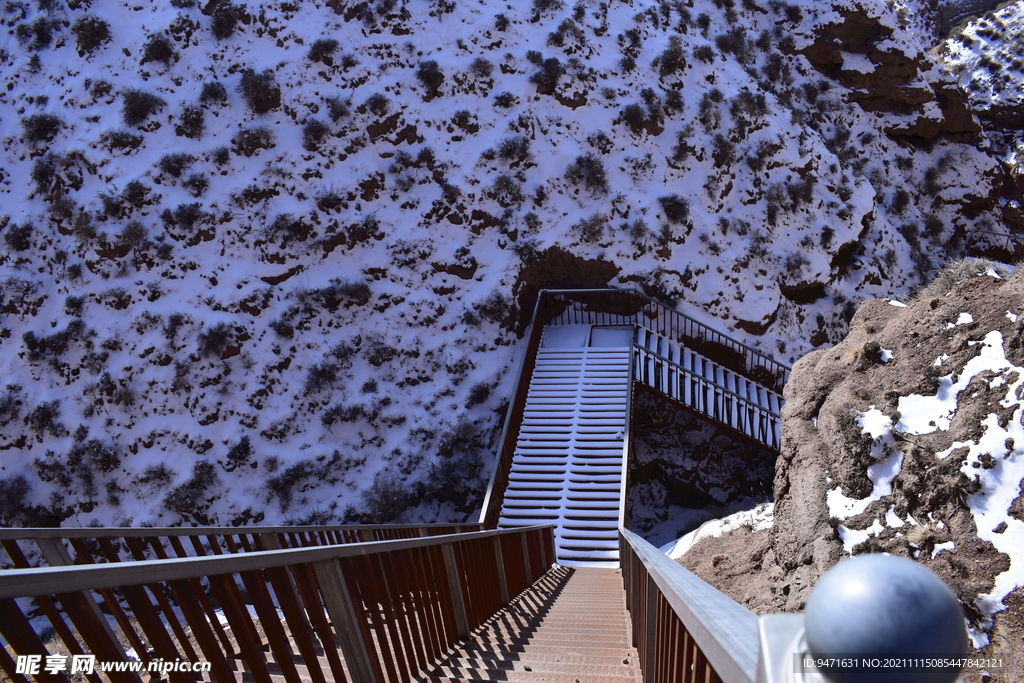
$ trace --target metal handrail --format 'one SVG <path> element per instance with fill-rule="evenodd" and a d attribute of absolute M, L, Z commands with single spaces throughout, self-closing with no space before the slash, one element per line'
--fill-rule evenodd
<path fill-rule="evenodd" d="M 680 397 L 674 397 L 668 392 L 643 379 L 637 380 L 673 399 L 700 415 L 770 448 L 778 452 L 780 445 L 777 434 L 780 423 L 780 415 L 761 405 L 673 361 L 642 346 L 634 344 L 633 349 L 634 356 L 649 356 L 666 365 L 684 377 L 683 381 L 695 382 L 701 389 L 709 389 L 733 401 L 736 405 L 733 409 L 743 415 L 744 410 L 765 418 L 768 422 L 762 425 L 762 420 L 751 418 L 751 432 L 757 433 L 748 433 L 728 423 L 723 417 L 719 417 L 715 414 L 713 406 L 709 407 L 706 400 L 702 406 L 688 404 Z M 772 424 L 776 425 L 776 430 L 771 429 Z"/>
<path fill-rule="evenodd" d="M 609 288 L 602 290 L 543 290 L 538 301 L 545 297 L 560 296 L 586 297 L 592 301 L 573 301 L 584 305 L 603 298 L 614 304 L 614 298 L 632 297 L 641 300 L 645 303 L 629 314 L 617 313 L 622 322 L 635 324 L 678 341 L 686 339 L 716 343 L 741 353 L 745 359 L 746 371 L 751 372 L 760 366 L 775 379 L 777 385 L 783 385 L 788 378 L 791 368 L 766 354 L 654 299 L 638 290 Z M 650 320 L 666 315 L 683 323 L 676 324 L 651 325 Z M 655 312 L 640 314 L 648 306 L 653 306 Z M 764 384 L 764 378 L 750 377 Z"/>
<path fill-rule="evenodd" d="M 620 558 L 627 605 L 632 621 L 633 644 L 637 649 L 645 683 L 682 680 L 719 680 L 731 683 L 753 683 L 757 678 L 759 644 L 758 617 L 669 558 L 653 546 L 632 532 L 620 527 Z"/>
<path fill-rule="evenodd" d="M 236 669 L 230 660 L 239 654 L 256 681 L 271 681 L 270 664 L 280 667 L 287 681 L 300 681 L 295 658 L 297 653 L 314 683 L 330 680 L 389 683 L 411 680 L 546 572 L 554 562 L 552 526 L 539 526 L 408 539 L 210 556 L 62 567 L 20 568 L 0 573 L 0 633 L 15 655 L 47 656 L 53 653 L 37 634 L 37 627 L 23 611 L 24 600 L 32 597 L 71 654 L 90 653 L 103 662 L 128 662 L 127 647 L 146 665 L 205 659 L 215 680 L 236 680 Z M 0 666 L 12 680 L 23 680 L 9 651 L 0 652 Z M 176 683 L 191 681 L 191 672 L 156 669 Z M 140 681 L 138 673 L 107 671 L 111 681 Z"/>

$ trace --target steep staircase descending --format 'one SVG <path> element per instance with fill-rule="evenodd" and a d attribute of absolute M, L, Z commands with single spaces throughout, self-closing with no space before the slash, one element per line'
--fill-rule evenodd
<path fill-rule="evenodd" d="M 768 413 L 778 416 L 783 400 L 779 394 L 744 376 L 739 374 L 680 344 L 639 326 L 636 330 L 636 344 L 651 353 L 636 355 L 635 379 L 665 394 L 671 398 L 733 429 L 776 448 L 779 446 L 779 424 Z"/>
<path fill-rule="evenodd" d="M 554 524 L 556 551 L 559 563 L 616 563 L 618 556 L 617 532 L 622 482 L 623 451 L 628 405 L 632 329 L 604 330 L 593 335 L 589 325 L 551 327 L 538 351 L 499 522 L 500 527 Z"/>
<path fill-rule="evenodd" d="M 529 683 L 641 683 L 637 652 L 630 644 L 629 624 L 621 578 L 615 569 L 556 567 L 506 608 L 487 621 L 424 677 L 434 683 L 447 683 L 451 681 L 501 681 Z"/>

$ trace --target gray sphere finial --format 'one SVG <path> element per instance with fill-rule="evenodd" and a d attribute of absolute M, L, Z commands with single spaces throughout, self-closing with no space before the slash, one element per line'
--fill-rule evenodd
<path fill-rule="evenodd" d="M 855 557 L 840 563 L 823 575 L 810 594 L 805 611 L 805 638 L 811 655 L 857 655 L 861 657 L 895 658 L 927 655 L 953 658 L 968 654 L 968 645 L 965 620 L 957 597 L 936 575 L 918 563 L 890 555 L 870 554 Z M 906 668 L 876 669 L 836 669 L 820 670 L 829 679 L 837 683 L 875 683 L 927 681 L 931 683 L 951 683 L 957 679 L 959 669 L 945 669 L 940 676 L 934 669 L 922 674 Z"/>

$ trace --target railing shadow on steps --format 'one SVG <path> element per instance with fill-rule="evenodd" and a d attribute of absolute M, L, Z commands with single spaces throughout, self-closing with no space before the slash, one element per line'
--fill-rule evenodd
<path fill-rule="evenodd" d="M 274 550 L 255 550 L 221 555 L 60 567 L 10 569 L 0 572 L 0 632 L 11 651 L 0 647 L 0 666 L 11 681 L 26 681 L 13 659 L 18 655 L 45 659 L 62 651 L 49 649 L 38 634 L 48 627 L 70 655 L 92 654 L 99 662 L 128 662 L 131 650 L 146 669 L 152 666 L 176 683 L 195 680 L 190 672 L 159 668 L 175 662 L 204 660 L 214 681 L 252 680 L 268 683 L 278 674 L 288 683 L 340 681 L 394 683 L 412 679 L 549 570 L 554 560 L 552 526 L 383 541 Z M 138 673 L 122 670 L 103 673 L 109 681 L 141 681 Z M 66 676 L 39 671 L 32 676 L 40 681 L 66 681 Z M 91 683 L 102 683 L 99 675 L 87 676 Z"/>

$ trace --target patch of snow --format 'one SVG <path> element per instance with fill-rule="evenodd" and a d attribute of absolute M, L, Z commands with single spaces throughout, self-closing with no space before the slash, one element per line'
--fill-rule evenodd
<path fill-rule="evenodd" d="M 882 348 L 881 351 L 881 360 L 885 363 L 889 362 L 894 359 L 892 351 Z"/>
<path fill-rule="evenodd" d="M 906 524 L 895 512 L 895 505 L 889 507 L 888 511 L 886 513 L 886 524 L 891 528 L 901 528 Z"/>
<path fill-rule="evenodd" d="M 1012 322 L 1016 323 L 1018 320 L 1018 316 L 1010 311 L 1008 310 L 1006 313 L 1006 317 Z"/>
<path fill-rule="evenodd" d="M 949 359 L 949 355 L 944 352 L 941 356 L 936 359 L 933 363 L 933 367 L 938 367 L 942 365 L 942 363 Z"/>
<path fill-rule="evenodd" d="M 873 485 L 872 492 L 864 499 L 853 499 L 843 494 L 841 485 L 827 491 L 826 498 L 830 516 L 842 520 L 863 513 L 871 503 L 892 494 L 892 482 L 902 469 L 903 452 L 891 448 L 895 441 L 892 432 L 892 420 L 873 406 L 859 416 L 858 422 L 862 428 L 862 433 L 870 435 L 872 439 L 871 456 L 879 461 L 867 468 L 867 474 Z"/>
<path fill-rule="evenodd" d="M 982 372 L 1004 370 L 1010 366 L 1003 353 L 1002 336 L 999 331 L 993 331 L 988 333 L 982 342 L 982 349 L 980 354 L 970 360 L 959 374 L 958 380 L 954 383 L 952 379 L 952 374 L 939 378 L 939 387 L 934 397 L 917 394 L 901 397 L 898 402 L 898 409 L 901 415 L 896 427 L 900 431 L 911 434 L 927 434 L 937 430 L 948 430 L 952 416 L 956 409 L 958 396 L 969 384 L 973 377 Z"/>
<path fill-rule="evenodd" d="M 838 525 L 837 530 L 841 540 L 847 553 L 852 553 L 855 547 L 868 540 L 869 537 L 876 536 L 886 529 L 876 518 L 868 528 L 861 530 L 850 529 L 843 525 Z"/>
<path fill-rule="evenodd" d="M 986 275 L 987 275 L 996 279 L 1002 280 L 1003 279 L 994 269 L 990 268 L 986 271 Z"/>
<path fill-rule="evenodd" d="M 936 544 L 933 549 L 931 559 L 935 559 L 940 552 L 944 551 L 953 551 L 955 547 L 955 543 L 952 541 L 948 541 L 948 542 Z"/>
<path fill-rule="evenodd" d="M 774 520 L 774 503 L 769 502 L 760 504 L 751 510 L 741 511 L 725 517 L 706 522 L 697 529 L 687 534 L 673 543 L 667 544 L 660 549 L 673 559 L 677 559 L 683 555 L 699 541 L 705 538 L 717 538 L 728 532 L 748 524 L 754 532 L 770 529 Z"/>
<path fill-rule="evenodd" d="M 889 300 L 888 303 L 893 306 L 898 307 L 906 307 L 908 306 L 904 303 L 896 300 Z"/>

